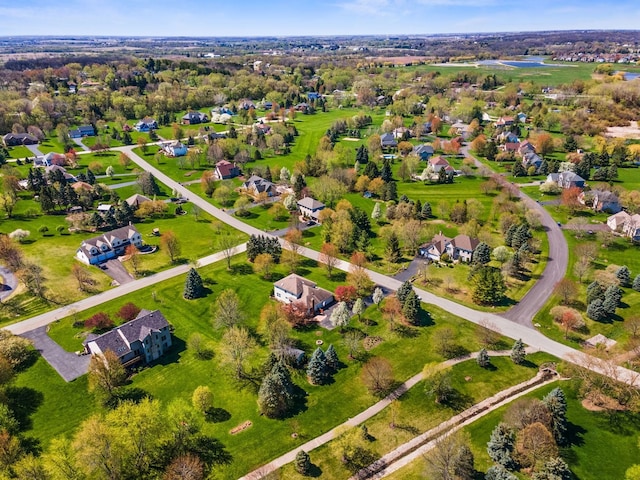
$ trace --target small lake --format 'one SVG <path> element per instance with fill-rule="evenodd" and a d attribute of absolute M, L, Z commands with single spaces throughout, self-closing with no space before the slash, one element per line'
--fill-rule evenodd
<path fill-rule="evenodd" d="M 615 72 L 615 74 L 622 73 L 624 74 L 624 78 L 628 81 L 640 78 L 640 73 L 628 72 Z"/>

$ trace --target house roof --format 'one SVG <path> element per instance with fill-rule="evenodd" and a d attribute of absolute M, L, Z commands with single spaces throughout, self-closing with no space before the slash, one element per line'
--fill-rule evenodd
<path fill-rule="evenodd" d="M 300 207 L 306 208 L 310 210 L 318 210 L 324 208 L 325 206 L 324 204 L 318 201 L 311 197 L 305 197 L 299 200 L 298 199 L 297 205 Z"/>
<path fill-rule="evenodd" d="M 274 286 L 293 295 L 308 308 L 314 308 L 315 306 L 333 298 L 333 294 L 330 292 L 317 286 L 315 283 L 296 274 L 290 274 L 290 275 L 280 280 L 274 284 Z"/>
<path fill-rule="evenodd" d="M 607 218 L 607 222 L 612 221 L 618 223 L 622 223 L 626 221 L 632 217 L 625 211 L 621 211 Z"/>
<path fill-rule="evenodd" d="M 392 133 L 385 133 L 380 136 L 382 146 L 383 145 L 397 145 L 397 142 Z"/>
<path fill-rule="evenodd" d="M 274 187 L 273 183 L 262 178 L 256 175 L 253 175 L 243 183 L 243 188 L 247 189 L 252 188 L 258 193 L 262 193 L 263 192 L 268 191 Z"/>
<path fill-rule="evenodd" d="M 182 119 L 184 120 L 188 120 L 191 122 L 206 122 L 208 118 L 208 116 L 204 113 L 196 111 L 191 111 L 183 115 Z"/>
<path fill-rule="evenodd" d="M 152 200 L 143 195 L 139 194 L 136 193 L 125 200 L 131 207 L 138 207 L 143 203 L 150 201 Z"/>
<path fill-rule="evenodd" d="M 422 249 L 428 249 L 432 247 L 436 249 L 438 255 L 445 253 L 447 244 L 452 240 L 441 233 L 443 232 L 440 232 L 432 238 L 431 242 L 426 243 L 421 246 Z"/>
<path fill-rule="evenodd" d="M 146 310 L 142 310 L 136 318 L 97 337 L 86 343 L 94 343 L 98 348 L 100 352 L 93 351 L 93 353 L 105 352 L 109 350 L 113 351 L 119 358 L 131 352 L 131 344 L 137 341 L 143 341 L 151 332 L 158 331 L 169 326 L 168 322 L 159 310 L 152 311 Z"/>
<path fill-rule="evenodd" d="M 221 177 L 226 177 L 233 176 L 237 175 L 237 166 L 226 160 L 222 160 L 216 163 L 216 167 Z"/>
<path fill-rule="evenodd" d="M 38 142 L 38 139 L 34 136 L 28 133 L 8 133 L 3 136 L 3 140 L 6 142 L 15 141 L 22 143 L 26 140 L 36 143 Z"/>
<path fill-rule="evenodd" d="M 434 149 L 432 145 L 424 144 L 420 144 L 422 145 L 415 146 L 413 150 L 415 154 L 419 155 L 422 154 L 432 154 L 434 153 Z"/>
<path fill-rule="evenodd" d="M 91 249 L 92 247 L 96 247 L 100 249 L 101 246 L 105 244 L 110 248 L 112 248 L 112 244 L 115 239 L 130 239 L 135 235 L 139 233 L 133 225 L 129 225 L 107 232 L 102 235 L 85 240 L 81 243 L 80 250 L 82 250 L 88 258 L 92 258 Z"/>
<path fill-rule="evenodd" d="M 481 242 L 477 239 L 464 234 L 460 234 L 455 237 L 451 242 L 456 248 L 472 252 L 477 246 Z"/>

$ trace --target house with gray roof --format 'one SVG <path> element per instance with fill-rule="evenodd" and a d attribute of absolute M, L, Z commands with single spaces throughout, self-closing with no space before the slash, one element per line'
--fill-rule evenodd
<path fill-rule="evenodd" d="M 241 190 L 245 191 L 249 195 L 255 197 L 261 193 L 266 192 L 269 197 L 276 195 L 276 188 L 275 184 L 256 175 L 252 175 L 251 177 L 244 182 L 241 187 Z"/>
<path fill-rule="evenodd" d="M 325 205 L 317 200 L 316 200 L 311 197 L 305 197 L 297 201 L 298 208 L 303 216 L 318 221 L 319 219 L 319 212 L 326 207 Z"/>
<path fill-rule="evenodd" d="M 160 311 L 141 310 L 136 318 L 117 327 L 99 336 L 88 337 L 84 344 L 85 353 L 95 355 L 102 355 L 109 350 L 116 354 L 123 365 L 127 367 L 138 364 L 146 364 L 158 359 L 166 353 L 172 344 L 172 339 L 169 324 Z"/>
<path fill-rule="evenodd" d="M 81 244 L 76 253 L 76 258 L 86 264 L 91 265 L 96 265 L 118 256 L 123 255 L 126 249 L 129 245 L 133 245 L 138 248 L 142 247 L 142 236 L 133 225 L 128 225 L 123 227 L 110 231 L 99 236 L 84 240 Z"/>
<path fill-rule="evenodd" d="M 183 124 L 188 125 L 192 125 L 204 123 L 208 122 L 209 118 L 207 114 L 197 111 L 190 111 L 184 115 L 181 119 Z"/>
<path fill-rule="evenodd" d="M 434 261 L 440 261 L 442 256 L 446 253 L 450 259 L 468 262 L 472 261 L 472 255 L 474 250 L 480 242 L 477 238 L 474 238 L 467 235 L 458 235 L 452 239 L 447 237 L 440 232 L 431 239 L 431 241 L 420 246 L 418 250 L 419 255 Z"/>
<path fill-rule="evenodd" d="M 423 161 L 428 161 L 434 154 L 434 149 L 432 145 L 425 144 L 421 144 L 414 147 L 412 153 L 419 157 Z"/>
<path fill-rule="evenodd" d="M 397 140 L 396 139 L 392 133 L 385 133 L 380 136 L 381 146 L 383 149 L 388 148 L 396 148 L 398 144 Z"/>
<path fill-rule="evenodd" d="M 295 274 L 291 274 L 274 284 L 274 298 L 279 301 L 286 304 L 294 303 L 304 309 L 308 313 L 313 314 L 330 305 L 334 300 L 333 293 L 319 287 L 313 282 L 305 278 Z"/>
<path fill-rule="evenodd" d="M 580 188 L 584 188 L 585 184 L 585 179 L 573 172 L 569 171 L 565 171 L 558 173 L 553 173 L 549 174 L 546 181 L 549 182 L 553 182 L 557 183 L 560 187 L 564 189 L 576 187 Z"/>
<path fill-rule="evenodd" d="M 38 138 L 31 134 L 27 133 L 8 133 L 3 136 L 3 142 L 6 147 L 25 145 L 34 145 L 39 143 Z"/>

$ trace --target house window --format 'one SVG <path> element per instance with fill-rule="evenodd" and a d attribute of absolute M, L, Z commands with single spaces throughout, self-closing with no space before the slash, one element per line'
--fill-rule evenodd
<path fill-rule="evenodd" d="M 166 335 L 162 335 L 161 340 L 162 341 L 166 341 Z"/>

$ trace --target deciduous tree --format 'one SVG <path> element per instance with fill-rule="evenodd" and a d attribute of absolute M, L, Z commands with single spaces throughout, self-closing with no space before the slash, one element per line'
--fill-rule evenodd
<path fill-rule="evenodd" d="M 176 262 L 181 253 L 181 246 L 180 241 L 175 233 L 170 230 L 168 230 L 162 233 L 160 241 L 161 242 L 161 246 L 167 253 L 171 262 L 174 263 Z"/>

